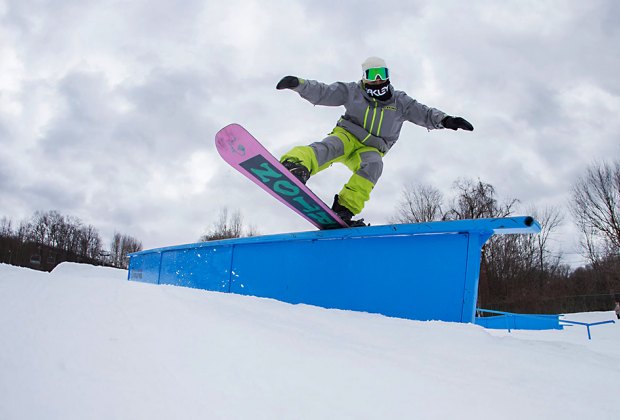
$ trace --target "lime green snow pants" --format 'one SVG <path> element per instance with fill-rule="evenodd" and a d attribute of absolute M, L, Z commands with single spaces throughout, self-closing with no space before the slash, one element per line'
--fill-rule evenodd
<path fill-rule="evenodd" d="M 350 133 L 337 125 L 328 137 L 319 142 L 315 142 L 308 146 L 299 146 L 295 147 L 281 157 L 281 161 L 289 159 L 299 162 L 309 169 L 312 176 L 336 162 L 343 163 L 354 173 L 339 194 L 339 203 L 347 208 L 354 214 L 359 214 L 362 210 L 382 172 L 383 165 L 382 160 L 383 154 L 375 148 L 366 146 Z"/>

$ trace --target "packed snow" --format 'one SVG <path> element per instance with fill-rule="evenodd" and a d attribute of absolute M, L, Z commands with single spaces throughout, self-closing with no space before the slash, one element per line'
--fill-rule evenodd
<path fill-rule="evenodd" d="M 410 321 L 371 314 L 282 303 L 274 300 L 127 281 L 127 271 L 76 264 L 62 263 L 51 274 L 0 264 L 0 419 L 497 419 L 616 419 L 618 386 L 620 379 L 620 323 L 592 327 L 592 341 L 580 325 L 559 331 L 494 331 L 470 324 Z M 567 319 L 588 322 L 615 319 L 613 311 L 569 315 Z"/>

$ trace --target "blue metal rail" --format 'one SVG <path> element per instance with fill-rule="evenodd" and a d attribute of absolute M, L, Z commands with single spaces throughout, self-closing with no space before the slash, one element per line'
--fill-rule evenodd
<path fill-rule="evenodd" d="M 498 316 L 486 317 L 477 317 L 475 323 L 486 328 L 495 329 L 506 329 L 509 333 L 513 329 L 538 330 L 563 329 L 563 325 L 579 325 L 586 326 L 588 337 L 591 341 L 591 334 L 590 327 L 605 324 L 616 323 L 612 320 L 589 323 L 560 319 L 561 315 L 521 314 L 499 311 L 483 309 L 477 309 L 477 313 L 486 313 L 495 314 Z"/>

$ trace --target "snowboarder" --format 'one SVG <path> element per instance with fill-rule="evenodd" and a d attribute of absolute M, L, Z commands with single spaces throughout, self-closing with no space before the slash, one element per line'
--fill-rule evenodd
<path fill-rule="evenodd" d="M 315 142 L 307 146 L 297 146 L 281 157 L 280 161 L 294 175 L 304 183 L 313 175 L 325 169 L 335 162 L 343 163 L 354 173 L 340 192 L 335 196 L 332 208 L 349 226 L 364 226 L 363 219 L 353 221 L 352 217 L 361 212 L 382 172 L 383 164 L 382 159 L 398 139 L 404 120 L 430 129 L 474 130 L 473 126 L 463 118 L 450 116 L 440 110 L 426 106 L 409 97 L 405 92 L 394 89 L 390 82 L 388 67 L 383 59 L 371 56 L 362 63 L 363 77 L 359 82 L 336 82 L 329 85 L 318 81 L 304 79 L 294 76 L 284 76 L 275 87 L 279 90 L 288 89 L 296 91 L 300 96 L 315 105 L 334 106 L 344 105 L 346 111 L 330 134 L 320 142 Z"/>
<path fill-rule="evenodd" d="M 620 319 L 620 301 L 616 299 L 615 306 L 614 310 L 618 319 Z"/>

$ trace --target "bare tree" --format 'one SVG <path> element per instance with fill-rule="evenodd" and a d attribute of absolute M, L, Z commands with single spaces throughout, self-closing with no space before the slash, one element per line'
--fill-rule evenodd
<path fill-rule="evenodd" d="M 490 184 L 484 183 L 479 180 L 477 182 L 470 179 L 459 179 L 454 184 L 454 189 L 458 192 L 450 209 L 444 215 L 444 220 L 491 218 L 505 217 L 511 215 L 514 207 L 518 200 L 514 199 L 502 204 L 498 203 L 495 197 L 495 188 Z"/>
<path fill-rule="evenodd" d="M 29 239 L 39 244 L 48 245 L 50 235 L 49 234 L 50 222 L 48 214 L 51 212 L 44 213 L 40 212 L 36 212 L 32 219 L 31 223 L 28 227 L 28 231 Z"/>
<path fill-rule="evenodd" d="M 593 263 L 608 256 L 618 254 L 620 250 L 620 160 L 611 164 L 605 163 L 594 164 L 588 167 L 585 174 L 576 181 L 572 189 L 572 196 L 571 209 L 583 236 L 583 242 L 586 256 Z"/>
<path fill-rule="evenodd" d="M 80 251 L 80 255 L 82 255 L 92 259 L 98 259 L 102 251 L 102 242 L 98 232 L 94 226 L 91 225 L 84 227 L 80 230 L 80 242 L 79 247 Z"/>
<path fill-rule="evenodd" d="M 527 235 L 523 237 L 535 242 L 534 243 L 534 249 L 536 253 L 534 261 L 538 269 L 542 272 L 546 270 L 550 272 L 554 272 L 559 269 L 561 260 L 561 254 L 553 255 L 550 242 L 556 230 L 562 225 L 563 221 L 562 211 L 558 208 L 553 206 L 544 208 L 540 214 L 536 209 L 530 209 L 529 214 L 538 220 L 541 226 L 541 232 L 537 235 Z"/>
<path fill-rule="evenodd" d="M 31 222 L 27 221 L 21 221 L 19 226 L 16 232 L 16 235 L 19 241 L 23 243 L 23 242 L 30 239 L 30 234 L 32 227 L 32 226 Z"/>
<path fill-rule="evenodd" d="M 241 214 L 238 210 L 231 214 L 230 215 L 227 208 L 221 208 L 218 219 L 207 233 L 200 237 L 200 242 L 215 240 L 233 238 L 238 238 L 244 236 L 255 236 L 257 233 L 256 227 L 250 226 L 247 230 L 244 234 L 243 218 Z"/>
<path fill-rule="evenodd" d="M 259 230 L 258 229 L 255 225 L 250 225 L 246 228 L 245 232 L 245 236 L 250 237 L 256 236 L 260 234 Z"/>
<path fill-rule="evenodd" d="M 442 213 L 441 207 L 443 200 L 443 194 L 437 189 L 431 185 L 419 184 L 412 183 L 405 186 L 402 192 L 401 198 L 397 205 L 397 215 L 391 219 L 391 223 L 419 223 L 428 222 L 441 219 Z"/>
<path fill-rule="evenodd" d="M 128 255 L 134 252 L 138 252 L 142 250 L 142 243 L 135 238 L 128 235 L 124 235 L 119 233 L 115 233 L 111 245 L 110 254 L 110 258 L 113 266 L 124 269 L 128 268 Z"/>
<path fill-rule="evenodd" d="M 3 217 L 0 221 L 0 237 L 4 237 L 6 238 L 13 237 L 14 233 L 11 220 L 5 217 Z"/>

